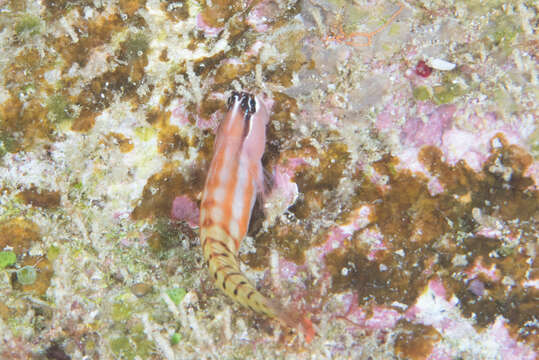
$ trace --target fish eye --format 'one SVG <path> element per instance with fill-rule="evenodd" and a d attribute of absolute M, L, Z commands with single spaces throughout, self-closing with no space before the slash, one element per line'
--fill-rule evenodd
<path fill-rule="evenodd" d="M 227 103 L 228 110 L 230 110 L 230 109 L 236 101 L 238 101 L 242 96 L 239 92 L 233 91 L 230 97 L 228 98 Z"/>
<path fill-rule="evenodd" d="M 256 111 L 256 102 L 254 96 L 248 93 L 242 93 L 241 96 L 242 96 L 241 101 L 241 107 L 247 117 L 248 116 L 254 114 Z"/>
<path fill-rule="evenodd" d="M 248 105 L 249 110 L 247 110 L 251 113 L 255 113 L 256 111 L 256 102 L 254 96 L 250 95 L 252 96 L 249 96 L 249 100 Z"/>

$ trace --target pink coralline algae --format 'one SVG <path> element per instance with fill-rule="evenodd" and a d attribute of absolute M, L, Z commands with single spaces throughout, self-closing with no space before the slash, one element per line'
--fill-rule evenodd
<path fill-rule="evenodd" d="M 284 201 L 287 208 L 294 203 L 298 195 L 298 189 L 296 184 L 292 180 L 294 176 L 296 167 L 307 164 L 305 160 L 300 158 L 290 158 L 287 162 L 286 166 L 278 165 L 275 168 L 273 176 L 273 182 L 274 182 L 271 193 L 269 195 L 270 198 L 274 197 L 278 197 Z"/>
<path fill-rule="evenodd" d="M 387 331 L 393 328 L 402 317 L 402 315 L 396 310 L 380 306 L 376 306 L 368 311 L 361 307 L 354 308 L 347 314 L 346 319 L 352 322 L 359 327 L 369 330 L 383 330 Z M 368 314 L 370 311 L 370 317 Z"/>
<path fill-rule="evenodd" d="M 485 151 L 481 149 L 482 144 L 478 142 L 477 136 L 473 133 L 455 128 L 452 128 L 443 135 L 442 144 L 442 148 L 447 155 L 447 162 L 453 165 L 461 159 L 466 159 L 467 164 L 476 171 L 480 171 L 483 162 L 486 160 Z"/>
<path fill-rule="evenodd" d="M 474 295 L 479 296 L 483 296 L 485 293 L 485 286 L 483 282 L 478 279 L 475 279 L 471 281 L 469 286 L 468 288 Z"/>
<path fill-rule="evenodd" d="M 263 1 L 252 9 L 248 16 L 246 20 L 248 24 L 252 26 L 254 30 L 258 32 L 262 32 L 266 31 L 271 27 L 268 23 L 269 20 L 275 12 L 276 8 L 272 8 L 278 6 L 272 2 L 268 1 Z"/>
<path fill-rule="evenodd" d="M 404 146 L 412 146 L 433 145 L 437 146 L 441 145 L 443 132 L 450 127 L 456 110 L 457 109 L 455 105 L 442 105 L 436 108 L 432 112 L 427 114 L 428 120 L 426 121 L 418 117 L 413 117 L 407 121 L 402 130 L 401 138 Z"/>
<path fill-rule="evenodd" d="M 480 171 L 484 163 L 488 157 L 488 150 L 492 147 L 501 146 L 501 144 L 491 143 L 492 139 L 499 133 L 502 133 L 509 143 L 516 144 L 524 146 L 525 140 L 530 134 L 528 129 L 524 128 L 520 128 L 516 125 L 509 125 L 500 120 L 494 113 L 487 113 L 482 116 L 473 115 L 468 118 L 469 125 L 474 127 L 475 132 L 460 129 L 455 126 L 453 126 L 443 133 L 442 138 L 441 149 L 446 156 L 446 160 L 449 164 L 453 165 L 462 159 L 466 160 L 467 164 L 475 171 Z"/>
<path fill-rule="evenodd" d="M 286 208 L 292 205 L 295 201 L 298 195 L 298 191 L 297 184 L 292 181 L 293 175 L 293 171 L 289 168 L 278 165 L 275 169 L 273 178 L 274 184 L 272 191 L 268 197 L 273 197 L 277 196 L 284 201 Z"/>
<path fill-rule="evenodd" d="M 342 314 L 337 316 L 339 318 L 345 319 L 355 327 L 373 331 L 380 330 L 384 330 L 386 331 L 392 329 L 403 316 L 403 315 L 396 310 L 385 306 L 375 306 L 369 309 L 358 305 L 357 294 L 346 294 L 343 296 L 342 303 L 346 305 L 346 309 Z"/>
<path fill-rule="evenodd" d="M 316 252 L 321 259 L 327 254 L 342 246 L 345 239 L 349 239 L 355 231 L 357 231 L 368 225 L 370 221 L 369 217 L 372 213 L 372 207 L 368 205 L 361 206 L 352 213 L 349 221 L 345 224 L 333 227 L 329 232 L 326 240 L 324 244 L 316 249 Z M 371 247 L 372 251 L 370 255 L 374 256 L 375 252 L 385 248 L 382 241 L 383 237 L 378 231 L 367 229 L 363 234 L 364 238 L 370 239 L 372 243 Z"/>
<path fill-rule="evenodd" d="M 482 263 L 482 259 L 478 258 L 475 262 L 471 268 L 467 271 L 466 272 L 469 278 L 474 278 L 481 274 L 485 275 L 489 280 L 495 281 L 499 280 L 500 276 L 499 277 L 499 272 L 496 268 L 496 266 L 494 263 L 490 268 L 486 268 Z"/>
<path fill-rule="evenodd" d="M 535 352 L 531 349 L 523 344 L 518 342 L 512 338 L 505 324 L 506 322 L 501 316 L 496 318 L 496 321 L 487 329 L 486 336 L 497 341 L 500 348 L 500 354 L 503 359 L 510 359 L 533 360 L 536 358 Z"/>
<path fill-rule="evenodd" d="M 387 246 L 384 243 L 384 235 L 378 230 L 369 228 L 364 230 L 360 233 L 359 238 L 363 243 L 367 243 L 369 246 L 369 251 L 367 255 L 367 259 L 371 261 L 375 261 L 377 253 L 384 250 L 387 250 Z"/>
<path fill-rule="evenodd" d="M 457 351 L 460 345 L 464 348 L 466 344 L 461 339 L 470 339 L 475 342 L 482 342 L 484 346 L 476 349 L 473 355 L 479 358 L 485 358 L 487 352 L 495 351 L 505 359 L 517 359 L 530 360 L 535 359 L 535 353 L 530 347 L 513 339 L 505 326 L 505 321 L 502 316 L 498 316 L 493 324 L 491 324 L 485 332 L 477 332 L 470 321 L 458 315 L 458 300 L 454 297 L 447 299 L 445 290 L 440 280 L 431 280 L 425 291 L 418 299 L 415 305 L 409 308 L 406 314 L 407 321 L 433 326 L 442 336 L 444 340 L 434 345 L 429 359 L 446 359 L 446 355 L 451 354 L 451 359 L 458 355 Z M 455 342 L 456 347 L 449 348 L 446 341 Z"/>
<path fill-rule="evenodd" d="M 211 114 L 209 118 L 206 118 L 198 114 L 196 116 L 196 126 L 201 129 L 208 129 L 217 130 L 220 120 L 223 116 L 222 112 L 218 111 L 216 112 Z"/>
<path fill-rule="evenodd" d="M 171 125 L 176 125 L 183 126 L 189 123 L 189 115 L 185 105 L 181 100 L 175 100 L 174 102 L 173 100 L 173 105 L 170 120 Z"/>
<path fill-rule="evenodd" d="M 187 222 L 192 229 L 198 227 L 199 217 L 199 209 L 195 202 L 191 200 L 188 196 L 183 195 L 177 197 L 173 200 L 171 212 L 171 216 L 173 219 Z"/>
<path fill-rule="evenodd" d="M 277 214 L 281 214 L 287 211 L 287 209 L 295 203 L 298 197 L 299 192 L 297 184 L 293 180 L 295 172 L 294 171 L 298 166 L 307 164 L 305 160 L 300 158 L 288 158 L 285 164 L 279 164 L 275 166 L 272 177 L 273 183 L 271 189 L 266 188 L 264 191 L 270 191 L 263 195 L 264 197 L 264 202 L 272 205 L 266 207 L 265 211 L 267 219 L 271 221 Z"/>
<path fill-rule="evenodd" d="M 299 266 L 293 262 L 289 261 L 286 260 L 281 258 L 280 260 L 279 258 L 279 270 L 280 276 L 284 279 L 290 279 L 296 275 L 298 271 Z"/>
<path fill-rule="evenodd" d="M 218 35 L 223 29 L 222 27 L 216 28 L 218 27 L 213 27 L 206 23 L 203 18 L 202 13 L 199 13 L 197 17 L 197 27 L 201 30 L 203 31 L 206 36 L 214 37 Z"/>

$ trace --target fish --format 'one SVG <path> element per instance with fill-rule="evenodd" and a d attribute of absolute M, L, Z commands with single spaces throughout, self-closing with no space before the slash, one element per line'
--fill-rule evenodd
<path fill-rule="evenodd" d="M 257 197 L 264 193 L 264 178 L 261 160 L 265 149 L 266 133 L 266 126 L 269 122 L 270 114 L 263 100 L 259 97 L 246 92 L 233 92 L 227 101 L 228 112 L 217 130 L 214 148 L 214 153 L 207 176 L 200 206 L 200 239 L 203 253 L 208 265 L 210 275 L 218 288 L 238 303 L 256 312 L 277 320 L 289 328 L 302 332 L 307 343 L 311 342 L 315 334 L 311 320 L 307 316 L 287 309 L 276 299 L 267 297 L 257 290 L 241 271 L 239 265 L 238 254 L 240 245 L 247 233 L 253 207 Z"/>

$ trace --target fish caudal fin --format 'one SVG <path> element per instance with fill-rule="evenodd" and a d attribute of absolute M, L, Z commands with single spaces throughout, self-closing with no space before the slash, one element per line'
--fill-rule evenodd
<path fill-rule="evenodd" d="M 316 334 L 316 332 L 310 319 L 305 315 L 294 312 L 287 309 L 284 309 L 282 305 L 273 299 L 268 299 L 268 307 L 272 309 L 275 314 L 275 318 L 277 319 L 286 326 L 299 332 L 303 334 L 304 338 L 307 343 L 311 342 Z"/>
<path fill-rule="evenodd" d="M 305 316 L 303 316 L 300 320 L 302 331 L 304 335 L 306 343 L 310 343 L 316 334 L 315 329 L 314 331 L 313 325 L 310 319 Z"/>

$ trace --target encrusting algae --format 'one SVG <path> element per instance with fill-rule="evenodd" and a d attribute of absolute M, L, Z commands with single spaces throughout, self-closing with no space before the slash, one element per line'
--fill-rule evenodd
<path fill-rule="evenodd" d="M 456 359 L 463 358 L 531 360 L 537 358 L 537 295 L 538 133 L 536 121 L 537 11 L 530 1 L 391 2 L 306 0 L 207 1 L 175 0 L 30 1 L 9 0 L 0 2 L 0 246 L 0 358 L 112 358 L 139 359 L 260 358 Z M 232 103 L 246 98 L 248 117 L 234 116 L 243 130 L 239 143 L 250 138 L 254 116 L 246 90 L 258 94 L 269 113 L 264 140 L 257 141 L 256 173 L 241 171 L 242 179 L 257 179 L 225 195 L 240 198 L 231 208 L 210 203 L 219 196 L 219 178 L 212 170 L 221 159 L 219 147 L 229 94 L 235 92 Z M 289 327 L 309 341 L 290 341 Z M 260 167 L 268 185 L 262 190 Z"/>

